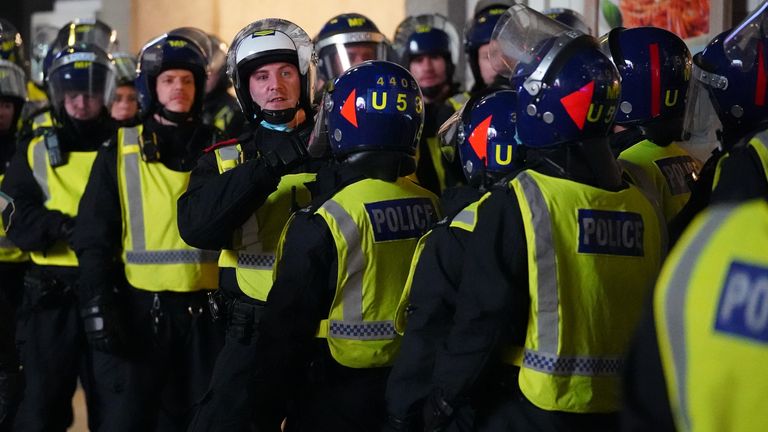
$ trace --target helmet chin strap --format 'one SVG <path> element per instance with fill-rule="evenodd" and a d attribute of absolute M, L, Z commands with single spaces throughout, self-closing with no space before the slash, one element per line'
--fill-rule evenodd
<path fill-rule="evenodd" d="M 280 125 L 288 123 L 293 120 L 299 108 L 297 107 L 290 108 L 281 110 L 261 110 L 263 118 L 266 122 L 271 124 Z"/>
<path fill-rule="evenodd" d="M 192 114 L 189 112 L 179 112 L 171 111 L 162 106 L 159 112 L 160 116 L 172 122 L 177 124 L 185 122 L 192 118 Z"/>

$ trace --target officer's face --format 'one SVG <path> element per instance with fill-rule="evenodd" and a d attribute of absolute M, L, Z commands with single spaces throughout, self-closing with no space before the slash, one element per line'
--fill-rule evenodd
<path fill-rule="evenodd" d="M 158 75 L 156 87 L 158 100 L 167 110 L 181 113 L 190 111 L 194 102 L 195 94 L 195 87 L 194 76 L 191 71 L 180 69 L 169 69 Z"/>
<path fill-rule="evenodd" d="M 365 61 L 376 59 L 376 45 L 369 43 L 356 43 L 352 44 L 345 45 L 346 56 L 350 67 L 357 65 Z M 333 57 L 334 61 L 334 66 L 333 70 L 336 77 L 345 71 L 344 66 L 338 56 L 334 55 Z"/>
<path fill-rule="evenodd" d="M 15 108 L 13 103 L 8 101 L 0 101 L 0 132 L 5 132 L 10 130 L 14 113 Z"/>
<path fill-rule="evenodd" d="M 481 76 L 483 81 L 486 85 L 490 85 L 494 80 L 497 74 L 492 65 L 490 58 L 489 59 L 490 44 L 485 44 L 480 47 L 478 51 L 478 63 L 480 71 Z"/>
<path fill-rule="evenodd" d="M 115 120 L 122 121 L 130 119 L 136 115 L 138 108 L 137 93 L 134 87 L 130 85 L 125 85 L 117 87 L 114 101 L 111 107 L 111 115 Z"/>
<path fill-rule="evenodd" d="M 300 76 L 297 68 L 293 64 L 282 62 L 266 64 L 255 70 L 251 75 L 249 81 L 250 94 L 252 99 L 261 109 L 274 110 L 280 110 L 293 108 L 298 105 L 300 96 Z"/>
<path fill-rule="evenodd" d="M 445 59 L 442 55 L 433 54 L 427 55 L 419 55 L 412 58 L 410 64 L 410 71 L 420 87 L 431 87 L 440 85 L 447 82 L 447 78 L 446 73 L 447 71 Z"/>
<path fill-rule="evenodd" d="M 103 95 L 82 91 L 66 91 L 64 95 L 64 105 L 66 113 L 73 119 L 82 121 L 95 119 L 99 114 L 103 107 Z"/>

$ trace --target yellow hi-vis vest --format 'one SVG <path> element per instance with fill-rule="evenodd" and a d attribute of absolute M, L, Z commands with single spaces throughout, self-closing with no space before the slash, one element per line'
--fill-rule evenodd
<path fill-rule="evenodd" d="M 0 217 L 0 262 L 21 262 L 28 261 L 29 255 L 18 248 L 7 238 L 6 234 L 5 225 Z M 1 195 L 0 198 L 0 212 L 5 209 L 6 201 Z M 0 174 L 0 182 L 1 184 L 5 174 Z"/>
<path fill-rule="evenodd" d="M 523 172 L 510 182 L 519 202 L 528 248 L 530 310 L 523 361 L 519 376 L 519 385 L 527 399 L 542 409 L 579 413 L 613 412 L 620 408 L 620 372 L 631 335 L 639 320 L 646 295 L 650 292 L 660 266 L 663 243 L 660 227 L 663 223 L 653 206 L 638 188 L 632 185 L 618 192 L 611 192 L 528 170 Z"/>
<path fill-rule="evenodd" d="M 757 134 L 748 141 L 747 145 L 753 148 L 759 157 L 766 179 L 768 179 L 768 129 Z M 713 184 L 713 189 L 718 185 L 724 160 L 730 155 L 726 154 L 718 162 L 716 168 Z"/>
<path fill-rule="evenodd" d="M 238 285 L 243 293 L 254 299 L 265 301 L 273 282 L 272 272 L 275 261 L 275 255 L 281 235 L 295 207 L 299 208 L 307 206 L 311 201 L 310 193 L 304 184 L 315 180 L 315 174 L 311 173 L 286 174 L 281 178 L 277 188 L 248 220 L 234 233 L 233 250 L 223 250 L 219 262 L 220 267 L 235 268 Z M 238 144 L 214 149 L 220 173 L 230 170 L 244 161 L 241 148 Z"/>
<path fill-rule="evenodd" d="M 27 98 L 28 102 L 36 103 L 47 102 L 48 98 L 45 92 L 38 87 L 33 81 L 28 81 L 26 86 L 27 90 Z"/>
<path fill-rule="evenodd" d="M 177 199 L 187 189 L 190 173 L 170 170 L 160 162 L 144 162 L 141 157 L 139 143 L 143 127 L 119 128 L 117 146 L 117 172 L 123 224 L 122 254 L 127 280 L 135 288 L 154 292 L 165 291 L 188 292 L 215 288 L 218 284 L 218 251 L 200 250 L 189 246 L 181 239 L 177 224 Z"/>
<path fill-rule="evenodd" d="M 735 205 L 713 206 L 695 219 L 669 257 L 659 278 L 654 296 L 654 316 L 661 360 L 673 415 L 678 431 L 718 432 L 723 431 L 764 431 L 768 422 L 765 391 L 768 381 L 764 368 L 768 360 L 768 204 L 763 200 L 754 200 Z"/>
<path fill-rule="evenodd" d="M 334 239 L 338 262 L 336 291 L 327 319 L 321 321 L 316 336 L 326 338 L 332 355 L 339 364 L 352 368 L 367 368 L 388 366 L 393 363 L 400 346 L 400 337 L 395 333 L 394 323 L 397 307 L 408 273 L 410 263 L 419 238 L 436 222 L 438 215 L 437 197 L 403 177 L 394 182 L 371 179 L 361 180 L 344 188 L 314 212 L 325 220 Z"/>
<path fill-rule="evenodd" d="M 82 152 L 66 152 L 66 164 L 56 167 L 51 166 L 46 145 L 46 136 L 42 133 L 31 140 L 27 150 L 27 159 L 33 175 L 45 198 L 44 206 L 50 210 L 57 210 L 68 216 L 73 217 L 77 215 L 78 205 L 86 186 L 92 166 L 97 154 L 97 150 Z M 75 252 L 63 241 L 59 241 L 50 248 L 44 251 L 30 251 L 30 257 L 35 264 L 74 267 L 78 266 L 78 262 Z M 42 119 L 35 118 L 35 122 L 41 120 L 41 127 L 51 127 L 50 116 L 40 115 L 47 118 L 49 123 L 44 123 Z"/>
<path fill-rule="evenodd" d="M 644 140 L 621 152 L 618 158 L 619 163 L 632 179 L 636 185 L 657 197 L 667 222 L 671 221 L 684 206 L 690 198 L 690 191 L 688 187 L 686 178 L 693 172 L 699 172 L 700 164 L 685 150 L 674 142 L 665 147 L 659 146 L 648 140 Z"/>
<path fill-rule="evenodd" d="M 229 106 L 225 105 L 216 112 L 213 118 L 213 126 L 223 132 L 226 132 L 228 127 L 232 120 L 235 114 L 233 110 Z"/>
<path fill-rule="evenodd" d="M 454 95 L 447 100 L 448 104 L 452 107 L 454 111 L 459 111 L 467 101 L 471 98 L 471 94 L 465 91 Z"/>

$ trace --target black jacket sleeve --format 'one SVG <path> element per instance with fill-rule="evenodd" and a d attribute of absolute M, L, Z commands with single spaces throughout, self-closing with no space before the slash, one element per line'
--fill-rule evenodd
<path fill-rule="evenodd" d="M 768 198 L 768 174 L 763 169 L 761 160 L 752 146 L 736 147 L 722 160 L 719 181 L 712 192 L 711 203 L 742 201 L 758 198 Z"/>
<path fill-rule="evenodd" d="M 509 335 L 518 333 L 527 326 L 528 290 L 526 243 L 521 214 L 514 193 L 510 190 L 500 190 L 493 193 L 479 208 L 477 213 L 478 221 L 475 229 L 467 244 L 461 282 L 456 298 L 456 310 L 453 317 L 453 325 L 444 343 L 438 348 L 433 375 L 434 392 L 451 405 L 460 405 L 480 375 L 489 359 L 493 358 L 502 343 L 509 343 Z"/>
<path fill-rule="evenodd" d="M 87 185 L 79 205 L 77 222 L 74 234 L 74 249 L 77 254 L 81 270 L 80 287 L 87 296 L 109 287 L 113 280 L 113 269 L 121 251 L 122 239 L 122 214 L 117 181 L 117 153 L 115 145 L 100 149 L 93 165 Z"/>
<path fill-rule="evenodd" d="M 242 226 L 246 221 L 264 202 L 269 195 L 276 190 L 279 179 L 261 159 L 253 159 L 219 175 L 215 154 L 210 152 L 203 155 L 198 161 L 198 165 L 192 172 L 188 189 L 178 200 L 178 226 L 182 239 L 191 246 L 203 249 L 217 250 L 231 248 L 234 231 Z"/>
<path fill-rule="evenodd" d="M 395 418 L 404 419 L 415 416 L 420 412 L 420 403 L 428 394 L 431 389 L 431 375 L 437 349 L 445 340 L 452 323 L 455 306 L 455 297 L 461 277 L 460 273 L 464 258 L 464 249 L 469 233 L 463 230 L 449 228 L 448 222 L 442 222 L 433 229 L 425 241 L 424 247 L 414 270 L 408 309 L 408 319 L 406 331 L 402 341 L 399 354 L 388 379 L 386 397 L 388 413 Z"/>
<path fill-rule="evenodd" d="M 657 335 L 653 315 L 652 303 L 650 300 L 645 315 L 639 326 L 629 350 L 626 365 L 623 388 L 625 389 L 623 409 L 621 414 L 622 430 L 636 432 L 647 431 L 672 432 L 676 430 L 670 409 L 670 405 L 659 352 Z"/>
<path fill-rule="evenodd" d="M 310 361 L 316 348 L 315 333 L 319 322 L 327 316 L 335 289 L 337 261 L 334 241 L 326 223 L 320 218 L 303 211 L 296 214 L 289 227 L 283 245 L 283 253 L 280 260 L 276 265 L 276 279 L 268 296 L 265 310 L 258 327 L 259 334 L 255 349 L 260 355 L 256 361 L 253 388 L 258 395 L 257 399 L 268 398 L 277 391 L 275 387 L 280 387 L 302 375 L 300 369 Z"/>
<path fill-rule="evenodd" d="M 27 141 L 15 154 L 10 163 L 2 184 L 2 191 L 14 199 L 15 209 L 7 235 L 10 240 L 21 249 L 27 251 L 43 251 L 51 247 L 59 240 L 64 240 L 61 230 L 63 223 L 72 217 L 59 211 L 47 209 L 44 204 L 46 199 L 43 192 L 34 177 L 27 158 L 27 151 L 29 143 Z M 9 226 L 10 211 L 3 214 L 5 226 Z"/>

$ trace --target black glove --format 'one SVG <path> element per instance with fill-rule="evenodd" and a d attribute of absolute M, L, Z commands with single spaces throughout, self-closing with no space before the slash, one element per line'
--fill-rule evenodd
<path fill-rule="evenodd" d="M 61 224 L 59 230 L 59 234 L 58 238 L 66 242 L 70 247 L 73 246 L 73 236 L 75 229 L 76 222 L 74 218 L 66 218 Z"/>
<path fill-rule="evenodd" d="M 110 294 L 101 294 L 91 297 L 81 308 L 80 313 L 83 323 L 87 339 L 92 348 L 106 353 L 115 354 L 123 353 L 127 341 L 118 311 L 117 307 L 111 297 L 114 297 Z"/>
<path fill-rule="evenodd" d="M 389 414 L 387 418 L 387 423 L 382 426 L 382 432 L 409 432 L 415 430 L 415 428 L 411 417 L 402 418 Z"/>
<path fill-rule="evenodd" d="M 295 132 L 285 133 L 285 137 L 284 141 L 276 145 L 273 150 L 263 154 L 263 157 L 268 167 L 277 175 L 281 176 L 296 167 L 302 164 L 309 156 L 305 142 L 301 135 Z"/>
<path fill-rule="evenodd" d="M 451 420 L 455 409 L 444 399 L 442 392 L 438 390 L 430 393 L 424 404 L 423 413 L 424 431 L 431 432 L 438 432 L 444 430 Z"/>
<path fill-rule="evenodd" d="M 13 417 L 14 412 L 18 405 L 19 400 L 21 396 L 21 375 L 16 371 L 10 371 L 0 370 L 0 430 L 10 430 L 10 422 Z"/>

